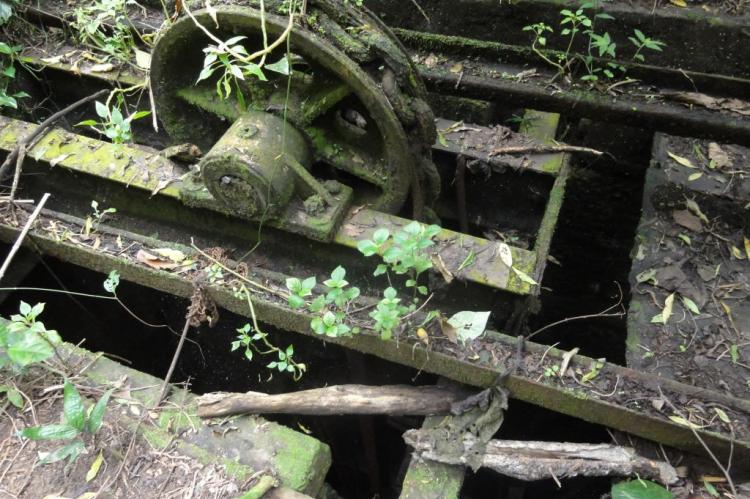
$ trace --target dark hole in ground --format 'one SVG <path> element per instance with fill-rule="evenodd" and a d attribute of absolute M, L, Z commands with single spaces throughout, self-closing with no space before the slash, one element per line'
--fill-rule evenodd
<path fill-rule="evenodd" d="M 200 349 L 193 343 L 187 343 L 175 374 L 174 382 L 190 381 L 193 391 L 200 393 L 216 390 L 282 392 L 341 383 L 383 384 L 394 383 L 433 384 L 435 376 L 300 335 L 266 328 L 273 342 L 280 345 L 294 344 L 298 359 L 307 363 L 309 371 L 298 384 L 283 375 L 268 380 L 267 358 L 248 363 L 239 352 L 231 353 L 228 348 L 237 328 L 248 322 L 245 318 L 223 311 L 219 323 L 214 329 L 203 327 L 189 336 L 200 343 Z M 400 434 L 407 429 L 421 426 L 420 418 L 269 416 L 274 420 L 300 431 L 308 431 L 331 446 L 334 462 L 326 480 L 345 498 L 398 497 L 409 458 Z M 19 300 L 47 303 L 42 318 L 47 327 L 58 329 L 65 340 L 76 343 L 85 340 L 82 346 L 94 351 L 103 351 L 131 361 L 130 366 L 159 377 L 164 376 L 179 338 L 165 329 L 148 327 L 133 318 L 115 302 L 39 291 L 17 291 L 0 305 L 0 314 L 7 316 L 17 311 Z M 603 428 L 517 401 L 512 401 L 500 434 L 501 438 L 600 442 L 609 440 Z M 122 281 L 117 294 L 126 305 L 142 319 L 153 324 L 166 324 L 176 331 L 181 329 L 187 304 L 186 300 Z M 18 285 L 32 287 L 59 289 L 104 295 L 102 284 L 106 276 L 50 258 L 46 258 Z M 598 497 L 609 489 L 609 480 L 588 480 L 565 481 L 563 489 L 558 489 L 552 480 L 525 485 L 526 497 L 567 497 L 575 489 L 575 497 Z M 514 497 L 513 491 L 524 484 L 484 472 L 468 473 L 464 497 L 487 497 L 484 491 L 493 490 L 493 497 Z"/>
<path fill-rule="evenodd" d="M 532 320 L 531 331 L 564 318 L 595 314 L 616 303 L 622 292 L 622 302 L 627 308 L 630 294 L 628 282 L 635 232 L 640 216 L 644 174 L 650 160 L 653 132 L 591 121 L 582 120 L 565 139 L 569 144 L 582 145 L 608 152 L 617 158 L 617 162 L 605 156 L 598 158 L 576 155 L 550 253 L 561 265 L 549 262 L 544 275 L 541 302 L 541 313 Z M 612 362 L 625 364 L 626 320 L 624 316 L 573 321 L 553 327 L 535 337 L 534 341 L 549 344 L 559 342 L 559 348 L 568 349 L 579 347 L 583 354 L 596 358 L 605 357 Z"/>

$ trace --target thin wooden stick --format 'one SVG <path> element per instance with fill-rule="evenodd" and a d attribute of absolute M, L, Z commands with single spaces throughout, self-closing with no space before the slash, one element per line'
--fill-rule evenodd
<path fill-rule="evenodd" d="M 45 120 L 26 136 L 18 142 L 16 146 L 8 155 L 3 163 L 0 167 L 0 180 L 7 178 L 9 167 L 18 161 L 19 154 L 22 149 L 27 150 L 33 146 L 33 142 L 48 128 L 61 118 L 83 105 L 105 94 L 109 93 L 109 89 L 103 89 L 78 101 L 55 113 Z"/>
<path fill-rule="evenodd" d="M 28 219 L 26 223 L 7 256 L 0 269 L 0 280 L 1 282 L 14 256 L 20 248 L 23 241 L 27 235 L 31 227 L 41 211 L 50 196 L 50 193 L 45 193 L 37 206 Z"/>
<path fill-rule="evenodd" d="M 552 145 L 538 145 L 534 146 L 516 146 L 500 147 L 492 150 L 488 156 L 507 155 L 515 155 L 535 153 L 537 154 L 558 153 L 579 153 L 590 154 L 596 156 L 601 156 L 606 153 L 595 149 L 585 147 L 565 145 L 554 146 Z"/>
<path fill-rule="evenodd" d="M 169 384 L 177 364 L 189 330 L 192 318 L 189 315 L 186 319 L 180 338 L 169 368 L 160 388 L 160 393 L 155 403 L 154 408 L 158 408 L 166 395 L 169 388 Z"/>

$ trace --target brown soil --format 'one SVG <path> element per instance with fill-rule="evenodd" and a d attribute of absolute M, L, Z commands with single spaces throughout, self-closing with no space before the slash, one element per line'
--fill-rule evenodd
<path fill-rule="evenodd" d="M 119 399 L 116 394 L 109 402 L 103 425 L 96 435 L 84 437 L 86 451 L 73 464 L 66 461 L 48 464 L 40 464 L 39 452 L 50 452 L 64 445 L 66 441 L 31 441 L 17 436 L 17 431 L 30 426 L 60 423 L 62 411 L 62 392 L 61 379 L 41 372 L 41 377 L 28 375 L 25 379 L 37 378 L 35 385 L 20 387 L 33 403 L 33 408 L 27 401 L 23 411 L 7 404 L 5 415 L 0 422 L 0 490 L 12 497 L 42 498 L 47 496 L 77 498 L 93 497 L 96 492 L 100 497 L 111 498 L 229 497 L 238 495 L 243 485 L 229 479 L 223 469 L 216 466 L 206 466 L 176 450 L 173 442 L 165 448 L 156 448 L 140 437 L 134 439 L 132 432 L 144 409 L 126 398 Z M 96 388 L 79 388 L 82 395 L 91 395 L 86 404 L 92 404 L 100 397 L 103 390 Z M 87 476 L 100 453 L 104 459 L 97 473 L 87 481 Z M 140 426 L 144 428 L 152 424 L 146 416 Z M 45 393 L 45 387 L 56 387 Z"/>
<path fill-rule="evenodd" d="M 687 169 L 667 159 L 662 167 L 667 179 L 675 179 L 686 174 L 701 176 L 686 184 L 696 189 L 685 193 L 659 184 L 645 205 L 643 225 L 645 237 L 641 238 L 631 277 L 637 284 L 634 289 L 638 309 L 630 309 L 634 315 L 631 335 L 637 330 L 638 350 L 630 352 L 630 365 L 687 383 L 744 398 L 750 397 L 750 262 L 744 242 L 748 236 L 748 215 L 743 215 L 742 198 L 747 199 L 748 150 L 737 146 L 721 146 L 734 165 L 715 169 L 706 167 L 708 153 L 705 141 L 668 137 L 666 150 L 690 161 L 699 168 Z M 675 293 L 673 315 L 667 324 L 652 323 L 651 318 L 660 313 L 668 296 Z M 706 220 L 687 208 L 687 197 L 695 201 Z M 688 297 L 701 313 L 691 312 L 680 297 Z M 741 197 L 732 201 L 733 194 Z"/>

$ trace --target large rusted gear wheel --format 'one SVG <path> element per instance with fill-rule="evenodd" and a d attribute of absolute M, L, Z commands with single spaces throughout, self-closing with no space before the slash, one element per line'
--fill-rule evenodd
<path fill-rule="evenodd" d="M 436 135 L 433 115 L 425 100 L 425 89 L 406 52 L 388 29 L 371 12 L 343 0 L 310 0 L 305 15 L 296 16 L 289 38 L 264 59 L 268 65 L 289 56 L 292 67 L 291 77 L 265 70 L 266 81 L 247 78 L 241 85 L 246 109 L 236 100 L 236 90 L 225 101 L 216 94 L 216 78 L 195 84 L 204 62 L 203 48 L 214 43 L 190 17 L 184 15 L 161 33 L 152 54 L 151 80 L 158 116 L 174 142 L 193 142 L 206 151 L 218 143 L 230 126 L 244 116 L 244 128 L 273 129 L 285 136 L 293 136 L 295 158 L 318 178 L 332 178 L 353 188 L 355 201 L 392 214 L 402 209 L 410 194 L 417 218 L 438 196 L 440 181 L 429 152 Z M 267 0 L 262 14 L 256 2 L 215 4 L 213 13 L 203 9 L 192 12 L 195 20 L 222 40 L 244 35 L 243 45 L 249 53 L 263 48 L 263 24 L 270 44 L 288 27 L 289 17 L 283 13 L 283 2 Z M 243 174 L 241 187 L 234 183 L 230 194 L 219 192 L 230 184 L 227 174 L 213 184 L 203 171 L 207 187 L 221 203 L 235 203 L 251 190 L 250 208 L 232 206 L 253 214 L 272 198 L 281 203 L 288 194 L 288 178 L 274 171 L 273 159 L 278 149 L 290 146 L 276 143 L 263 152 L 265 138 L 254 136 L 245 156 L 267 156 L 266 179 Z M 237 135 L 224 151 L 238 145 Z"/>

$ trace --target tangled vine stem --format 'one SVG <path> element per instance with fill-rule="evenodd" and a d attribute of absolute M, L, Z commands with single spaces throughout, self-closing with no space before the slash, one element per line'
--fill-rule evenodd
<path fill-rule="evenodd" d="M 233 50 L 220 39 L 212 33 L 195 18 L 187 4 L 189 2 L 183 2 L 183 9 L 198 28 L 202 31 L 213 41 L 223 48 L 226 48 L 229 53 L 238 60 L 246 64 L 251 62 L 259 57 L 263 58 L 284 43 L 291 33 L 294 25 L 294 12 L 290 8 L 288 24 L 282 33 L 272 44 L 265 46 L 267 41 L 265 31 L 265 24 L 263 21 L 264 41 L 264 48 L 247 56 L 241 54 Z M 265 15 L 265 8 L 262 13 Z"/>

